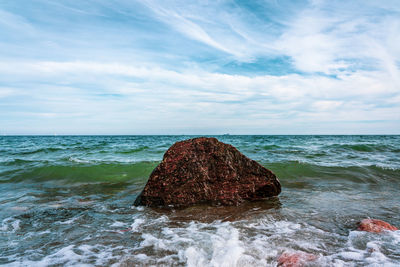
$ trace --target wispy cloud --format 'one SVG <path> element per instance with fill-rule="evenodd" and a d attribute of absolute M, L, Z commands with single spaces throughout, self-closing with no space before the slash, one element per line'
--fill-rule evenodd
<path fill-rule="evenodd" d="M 395 65 L 400 59 L 399 49 L 395 46 L 400 30 L 400 12 L 388 12 L 381 8 L 368 6 L 368 1 L 358 8 L 359 3 L 345 3 L 335 6 L 322 4 L 300 12 L 293 20 L 278 42 L 282 48 L 282 52 L 292 57 L 297 68 L 306 72 L 314 72 L 335 73 L 349 71 L 356 71 L 360 69 L 382 69 L 391 74 L 394 78 L 399 76 L 398 69 Z"/>

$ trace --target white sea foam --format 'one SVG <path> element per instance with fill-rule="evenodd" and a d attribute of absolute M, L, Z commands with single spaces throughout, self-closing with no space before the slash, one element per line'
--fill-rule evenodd
<path fill-rule="evenodd" d="M 144 207 L 142 206 L 132 206 L 131 209 L 139 211 L 144 211 Z"/>
<path fill-rule="evenodd" d="M 16 219 L 18 220 L 14 220 L 11 225 L 12 225 L 13 229 L 12 231 L 15 232 L 20 229 L 20 220 Z"/>
<path fill-rule="evenodd" d="M 185 223 L 178 227 L 172 227 L 167 223 L 170 221 L 159 222 L 158 227 L 163 224 L 162 231 L 153 231 L 153 227 L 147 227 L 149 223 L 154 223 L 154 221 L 150 220 L 144 223 L 140 221 L 142 234 L 141 235 L 142 241 L 134 254 L 125 261 L 132 265 L 140 264 L 145 265 L 171 265 L 179 263 L 189 266 L 264 266 L 276 264 L 276 260 L 280 253 L 286 248 L 287 244 L 281 244 L 279 237 L 292 235 L 292 239 L 287 241 L 289 243 L 294 241 L 294 236 L 300 231 L 322 231 L 311 226 L 305 230 L 300 224 L 284 221 L 261 220 L 256 222 L 250 223 L 242 221 L 236 222 L 227 222 L 215 221 L 211 223 L 205 223 L 194 221 Z M 257 230 L 259 234 L 250 236 L 247 233 L 250 228 Z M 307 244 L 309 248 L 312 242 L 303 241 L 303 245 Z M 133 222 L 136 226 L 137 219 Z M 168 257 L 164 254 L 171 254 Z"/>
<path fill-rule="evenodd" d="M 120 237 L 128 236 L 133 245 L 122 245 L 117 242 L 110 242 L 106 244 L 90 245 L 86 242 L 82 245 L 72 244 L 50 254 L 37 261 L 29 260 L 29 257 L 16 257 L 14 262 L 9 266 L 45 266 L 52 265 L 75 266 L 95 265 L 102 266 L 107 265 L 120 266 L 166 266 L 179 265 L 192 267 L 199 266 L 211 267 L 228 266 L 275 266 L 280 254 L 286 251 L 303 251 L 319 256 L 312 266 L 395 266 L 399 262 L 387 255 L 389 249 L 394 254 L 399 253 L 400 237 L 400 231 L 375 234 L 351 230 L 348 236 L 343 236 L 319 229 L 304 222 L 300 223 L 283 220 L 278 220 L 272 216 L 265 216 L 255 219 L 228 222 L 216 221 L 208 222 L 175 220 L 165 215 L 160 216 L 153 213 L 138 213 L 133 216 L 130 227 L 131 231 L 120 233 Z M 9 218 L 2 221 L 2 229 L 9 231 L 14 228 L 13 223 L 16 219 Z M 126 227 L 130 223 L 118 221 L 108 223 L 106 227 Z M 334 249 L 325 247 L 332 238 L 340 245 L 334 244 Z M 89 241 L 101 237 L 104 233 L 85 239 Z M 27 250 L 27 254 L 35 254 Z"/>
<path fill-rule="evenodd" d="M 115 221 L 114 223 L 109 226 L 112 227 L 122 227 L 126 226 L 126 223 L 121 222 L 119 221 Z"/>
<path fill-rule="evenodd" d="M 305 223 L 298 223 L 285 220 L 276 220 L 271 217 L 266 216 L 260 219 L 249 221 L 222 222 L 216 221 L 209 223 L 194 221 L 181 223 L 177 226 L 167 218 L 160 217 L 154 220 L 142 216 L 139 222 L 137 217 L 133 224 L 140 224 L 141 241 L 139 246 L 132 251 L 126 262 L 132 265 L 175 265 L 216 267 L 221 266 L 276 266 L 279 255 L 285 251 L 302 251 L 314 254 L 318 257 L 311 265 L 316 266 L 354 266 L 358 265 L 373 266 L 395 266 L 397 262 L 386 255 L 384 251 L 390 246 L 398 252 L 400 236 L 397 232 L 388 232 L 383 235 L 374 235 L 358 231 L 350 231 L 348 238 L 331 232 L 327 232 Z M 339 248 L 340 244 L 333 244 L 335 248 L 327 249 L 326 242 L 333 239 L 343 244 L 342 250 Z"/>
<path fill-rule="evenodd" d="M 210 266 L 236 266 L 238 261 L 243 254 L 245 250 L 241 241 L 239 241 L 239 234 L 238 230 L 232 227 L 227 226 L 225 227 L 219 227 L 216 234 L 212 236 L 213 251 L 212 258 L 210 262 Z"/>
<path fill-rule="evenodd" d="M 74 217 L 68 220 L 60 222 L 57 223 L 61 224 L 71 224 L 75 222 L 76 220 L 80 218 L 80 216 L 75 216 L 77 217 Z"/>
<path fill-rule="evenodd" d="M 366 266 L 399 266 L 399 262 L 384 254 L 384 251 L 392 251 L 394 254 L 399 253 L 400 243 L 400 231 L 391 232 L 387 231 L 378 234 L 360 231 L 350 231 L 346 247 L 344 247 L 342 251 L 332 256 L 333 258 L 337 258 L 345 261 L 350 265 L 356 264 Z"/>
<path fill-rule="evenodd" d="M 7 222 L 12 218 L 7 218 L 3 220 L 2 223 L 1 228 L 0 226 L 0 231 L 6 231 L 8 230 L 8 226 Z"/>
<path fill-rule="evenodd" d="M 189 247 L 184 251 L 184 255 L 187 261 L 187 263 L 188 267 L 206 266 L 206 262 L 205 260 L 207 257 L 206 252 L 205 254 L 204 250 L 196 248 L 192 246 L 190 247 Z"/>
<path fill-rule="evenodd" d="M 21 221 L 12 217 L 8 217 L 8 218 L 3 219 L 0 229 L 0 231 L 14 233 L 20 230 L 20 225 Z"/>
<path fill-rule="evenodd" d="M 26 266 L 39 267 L 43 266 L 56 265 L 73 266 L 77 264 L 82 257 L 81 255 L 76 254 L 73 250 L 74 246 L 73 245 L 69 245 L 69 246 L 63 248 L 52 254 L 45 257 L 39 261 L 33 261 L 26 259 L 20 259 L 19 261 L 9 264 L 9 266 Z M 86 266 L 82 264 L 81 266 Z"/>
<path fill-rule="evenodd" d="M 138 218 L 136 219 L 135 219 L 131 226 L 131 231 L 134 232 L 139 230 L 140 225 L 144 223 L 145 221 L 144 219 Z"/>
<path fill-rule="evenodd" d="M 88 160 L 79 159 L 74 157 L 69 157 L 68 160 L 75 163 L 92 163 Z"/>
<path fill-rule="evenodd" d="M 23 257 L 6 265 L 11 267 L 18 266 L 25 266 L 40 267 L 57 265 L 68 266 L 104 266 L 109 265 L 110 260 L 115 260 L 119 258 L 118 256 L 114 256 L 114 251 L 125 251 L 125 253 L 129 253 L 127 249 L 121 246 L 119 246 L 112 248 L 100 245 L 93 246 L 87 245 L 82 245 L 77 247 L 73 245 L 69 245 L 60 249 L 53 253 L 37 261 L 32 261 L 27 258 Z"/>

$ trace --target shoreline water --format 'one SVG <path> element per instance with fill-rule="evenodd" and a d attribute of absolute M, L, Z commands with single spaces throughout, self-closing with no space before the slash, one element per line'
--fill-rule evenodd
<path fill-rule="evenodd" d="M 298 250 L 319 255 L 317 265 L 331 266 L 400 265 L 400 231 L 378 235 L 356 231 L 357 222 L 367 217 L 381 219 L 399 227 L 400 219 L 399 197 L 400 179 L 400 136 L 222 136 L 216 136 L 220 141 L 234 145 L 247 156 L 257 161 L 277 174 L 282 184 L 282 193 L 277 200 L 249 203 L 234 209 L 229 208 L 200 206 L 182 210 L 159 210 L 132 207 L 134 200 L 143 187 L 152 169 L 157 165 L 166 149 L 176 141 L 186 139 L 193 136 L 70 136 L 0 137 L 0 265 L 12 266 L 29 265 L 33 266 L 48 265 L 133 265 L 222 266 L 224 262 L 233 265 L 244 266 L 275 265 L 281 252 Z"/>

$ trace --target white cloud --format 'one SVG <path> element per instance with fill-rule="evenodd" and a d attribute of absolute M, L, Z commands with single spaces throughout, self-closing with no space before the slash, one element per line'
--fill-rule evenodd
<path fill-rule="evenodd" d="M 196 40 L 232 56 L 238 62 L 250 62 L 260 57 L 288 56 L 297 70 L 308 73 L 321 73 L 331 75 L 343 75 L 356 70 L 370 69 L 388 73 L 395 84 L 400 87 L 400 73 L 399 69 L 400 53 L 400 6 L 396 6 L 395 2 L 385 5 L 378 6 L 372 1 L 338 3 L 333 1 L 314 1 L 307 6 L 300 6 L 284 2 L 266 3 L 262 4 L 264 8 L 281 17 L 278 21 L 260 19 L 256 13 L 245 9 L 239 5 L 231 5 L 224 1 L 208 2 L 199 4 L 176 1 L 157 1 L 150 0 L 142 2 L 153 12 L 155 17 L 191 39 Z M 293 16 L 285 16 L 286 13 Z"/>
<path fill-rule="evenodd" d="M 314 102 L 312 106 L 313 108 L 314 109 L 319 112 L 320 111 L 324 111 L 337 110 L 337 108 L 341 106 L 344 103 L 341 101 L 337 101 L 325 100 L 321 100 L 323 101 L 318 101 Z"/>
<path fill-rule="evenodd" d="M 275 49 L 271 44 L 273 36 L 264 30 L 268 27 L 272 30 L 272 25 L 265 25 L 252 14 L 234 5 L 229 4 L 225 1 L 206 2 L 197 4 L 189 3 L 186 1 L 158 1 L 149 0 L 141 2 L 152 11 L 157 19 L 163 22 L 187 37 L 205 44 L 232 56 L 235 59 L 242 62 L 250 62 L 254 60 L 257 55 L 273 54 Z M 251 18 L 251 21 L 245 21 Z M 256 28 L 260 25 L 260 29 Z"/>
<path fill-rule="evenodd" d="M 144 1 L 143 3 L 147 5 L 157 16 L 159 19 L 175 28 L 178 31 L 195 40 L 202 42 L 215 48 L 228 53 L 233 54 L 240 57 L 240 53 L 223 45 L 212 38 L 202 27 L 183 15 L 179 14 L 175 9 L 171 9 L 163 8 L 161 3 L 155 3 L 151 1 Z"/>
<path fill-rule="evenodd" d="M 399 132 L 400 96 L 400 5 L 396 2 L 376 4 L 372 1 L 313 1 L 308 6 L 294 1 L 267 1 L 254 3 L 258 8 L 222 1 L 189 2 L 185 1 L 158 1 L 148 0 L 135 3 L 129 1 L 113 2 L 91 8 L 72 3 L 50 4 L 46 1 L 37 3 L 48 8 L 38 8 L 38 17 L 33 19 L 29 10 L 13 13 L 0 9 L 0 34 L 4 35 L 0 45 L 6 53 L 0 54 L 0 111 L 9 123 L 27 122 L 29 118 L 40 118 L 61 129 L 76 121 L 86 129 L 103 129 L 104 118 L 113 128 L 128 131 L 134 129 L 157 130 L 157 125 L 163 129 L 235 129 L 244 133 L 256 129 L 263 131 L 273 126 L 275 133 L 300 133 L 306 124 L 320 125 L 331 122 L 379 121 L 386 121 L 385 127 Z M 26 129 L 31 129 L 39 121 L 35 121 Z M 337 130 L 347 128 L 346 124 L 342 124 Z M 61 18 L 52 16 L 54 10 Z"/>
<path fill-rule="evenodd" d="M 13 30 L 13 31 L 17 30 L 17 31 L 21 30 L 25 33 L 27 34 L 35 32 L 35 30 L 33 26 L 24 18 L 20 16 L 14 14 L 0 9 L 0 29 L 3 28 L 7 30 Z"/>
<path fill-rule="evenodd" d="M 206 95 L 212 93 L 237 94 L 241 96 L 250 96 L 257 93 L 283 100 L 297 99 L 301 97 L 324 98 L 374 97 L 378 95 L 396 93 L 398 89 L 391 76 L 385 72 L 375 71 L 361 71 L 340 75 L 336 78 L 316 75 L 306 76 L 292 74 L 280 76 L 262 75 L 251 77 L 243 75 L 235 75 L 215 73 L 189 69 L 184 72 L 173 71 L 157 67 L 138 67 L 134 65 L 115 63 L 87 62 L 78 61 L 74 62 L 0 62 L 0 70 L 3 76 L 9 79 L 16 77 L 20 80 L 22 75 L 26 80 L 54 79 L 56 82 L 60 76 L 64 82 L 80 82 L 89 81 L 97 84 L 106 80 L 106 84 L 116 82 L 117 87 L 121 86 L 121 93 L 137 92 L 143 92 L 146 88 L 150 90 L 157 90 L 153 83 L 164 83 L 161 87 L 189 92 L 194 90 Z M 129 78 L 143 80 L 130 82 Z M 124 82 L 119 78 L 124 77 L 129 80 Z"/>
<path fill-rule="evenodd" d="M 10 96 L 15 95 L 16 91 L 15 89 L 11 88 L 4 87 L 0 87 L 0 98 L 2 98 Z"/>
<path fill-rule="evenodd" d="M 370 120 L 397 120 L 400 113 L 399 105 L 391 106 L 388 100 L 392 96 L 398 94 L 398 90 L 387 73 L 367 71 L 351 73 L 338 78 L 319 76 L 303 76 L 295 74 L 281 76 L 263 75 L 251 77 L 240 75 L 229 75 L 188 69 L 184 73 L 155 67 L 137 67 L 125 64 L 92 62 L 2 62 L 0 66 L 0 72 L 5 76 L 22 78 L 28 83 L 35 84 L 43 80 L 55 84 L 51 86 L 41 86 L 37 89 L 31 89 L 30 96 L 45 110 L 39 113 L 48 118 L 55 118 L 64 113 L 79 114 L 83 118 L 94 118 L 106 109 L 108 118 L 133 119 L 140 121 L 152 122 L 168 121 L 170 125 L 178 126 L 184 121 L 192 126 L 199 125 L 218 127 L 222 121 L 255 127 L 261 123 L 278 123 L 283 120 L 308 122 Z M 90 82 L 90 91 L 79 84 Z M 194 124 L 193 117 L 199 118 Z M 56 84 L 62 79 L 62 84 Z"/>
<path fill-rule="evenodd" d="M 400 32 L 400 13 L 395 11 L 380 16 L 376 15 L 381 11 L 367 3 L 349 2 L 341 6 L 332 6 L 326 1 L 320 1 L 320 3 L 298 13 L 293 19 L 287 23 L 288 27 L 276 42 L 276 46 L 283 53 L 291 57 L 299 70 L 306 72 L 321 72 L 329 74 L 334 74 L 359 68 L 371 68 L 389 72 L 393 77 L 399 77 L 399 70 L 395 63 L 400 60 L 399 40 Z"/>

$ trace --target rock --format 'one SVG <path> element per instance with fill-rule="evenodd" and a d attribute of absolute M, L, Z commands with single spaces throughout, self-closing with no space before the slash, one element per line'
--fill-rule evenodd
<path fill-rule="evenodd" d="M 201 137 L 178 142 L 171 146 L 164 155 L 162 162 L 154 169 L 144 189 L 135 201 L 135 205 L 156 206 L 187 206 L 195 204 L 228 205 L 237 205 L 246 200 L 258 200 L 278 195 L 281 191 L 280 183 L 274 173 L 242 154 L 233 146 L 220 142 L 215 138 Z"/>
<path fill-rule="evenodd" d="M 363 231 L 371 232 L 375 233 L 379 233 L 385 230 L 394 231 L 398 230 L 398 228 L 389 224 L 390 223 L 385 222 L 381 220 L 375 219 L 364 219 L 359 223 L 358 230 Z"/>
<path fill-rule="evenodd" d="M 282 253 L 278 259 L 278 266 L 281 267 L 300 267 L 305 266 L 308 262 L 316 260 L 318 258 L 317 256 L 312 254 L 299 251 L 295 251 L 297 252 L 286 252 Z"/>

